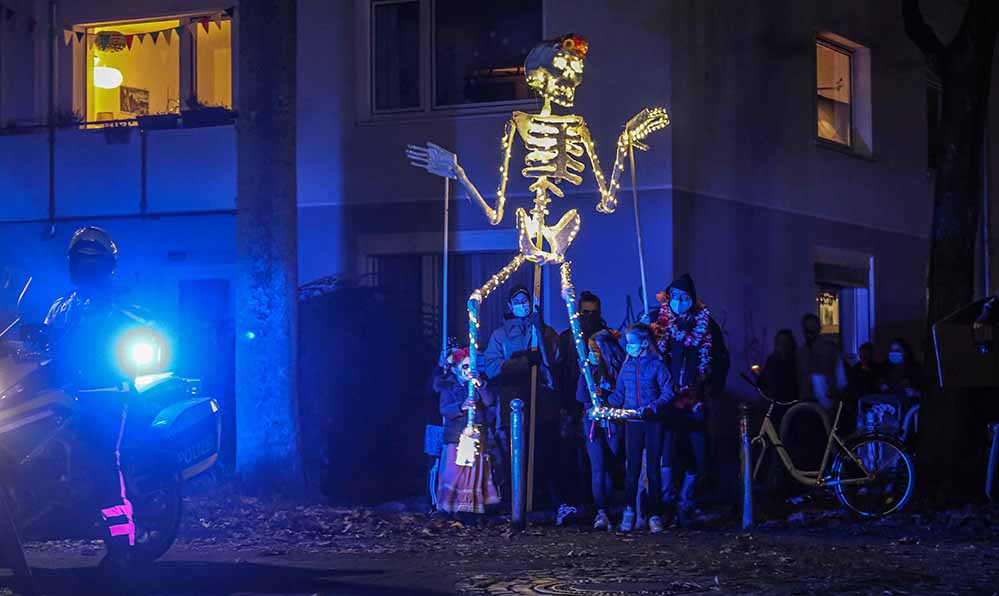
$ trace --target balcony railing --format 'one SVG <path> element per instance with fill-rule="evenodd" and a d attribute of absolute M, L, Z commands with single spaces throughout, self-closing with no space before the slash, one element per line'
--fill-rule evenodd
<path fill-rule="evenodd" d="M 113 217 L 222 212 L 235 210 L 236 154 L 235 126 L 231 124 L 193 128 L 146 130 L 134 125 L 132 121 L 80 123 L 57 127 L 51 148 L 46 126 L 21 128 L 0 135 L 0 222 L 62 220 Z M 54 192 L 50 203 L 50 185 Z"/>

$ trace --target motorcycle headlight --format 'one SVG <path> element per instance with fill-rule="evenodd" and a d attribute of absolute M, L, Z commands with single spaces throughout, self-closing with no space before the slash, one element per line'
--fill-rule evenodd
<path fill-rule="evenodd" d="M 116 355 L 118 366 L 124 374 L 132 378 L 161 372 L 169 365 L 170 347 L 166 337 L 158 330 L 148 327 L 139 327 L 130 330 L 123 334 L 118 340 Z"/>

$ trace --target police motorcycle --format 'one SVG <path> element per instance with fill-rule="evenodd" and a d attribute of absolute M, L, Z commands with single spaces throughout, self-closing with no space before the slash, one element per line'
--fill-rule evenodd
<path fill-rule="evenodd" d="M 95 461 L 76 421 L 83 416 L 79 397 L 58 384 L 44 325 L 22 324 L 17 313 L 0 322 L 0 490 L 6 490 L 14 519 L 23 536 L 51 539 L 108 539 L 95 513 L 98 506 L 94 479 Z M 133 509 L 136 540 L 129 556 L 136 563 L 150 563 L 164 554 L 176 539 L 182 516 L 182 490 L 185 482 L 210 470 L 219 458 L 221 423 L 217 400 L 200 395 L 200 381 L 182 378 L 164 369 L 171 348 L 165 335 L 150 326 L 137 325 L 116 338 L 112 348 L 131 381 L 126 388 L 127 422 L 121 445 L 121 471 Z M 17 312 L 31 282 L 29 278 L 17 302 Z"/>

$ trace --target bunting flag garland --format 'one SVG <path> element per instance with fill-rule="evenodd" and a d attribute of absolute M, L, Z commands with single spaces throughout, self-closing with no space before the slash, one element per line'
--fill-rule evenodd
<path fill-rule="evenodd" d="M 192 36 L 197 34 L 197 26 L 201 26 L 206 34 L 211 32 L 211 25 L 214 23 L 219 31 L 223 30 L 223 21 L 227 18 L 233 18 L 236 10 L 236 6 L 231 6 L 220 12 L 195 18 L 185 24 L 160 30 L 125 35 L 114 31 L 103 31 L 95 33 L 68 28 L 63 29 L 64 43 L 69 45 L 75 41 L 78 45 L 85 43 L 88 50 L 94 47 L 101 51 L 113 52 L 132 49 L 137 37 L 139 45 L 144 45 L 147 34 L 151 39 L 153 44 L 157 44 L 161 36 L 168 46 L 172 44 L 175 34 L 178 41 L 184 36 L 186 30 Z M 10 21 L 17 16 L 14 10 L 0 4 L 0 13 L 6 21 Z M 33 17 L 27 20 L 29 32 L 37 31 L 39 21 Z"/>

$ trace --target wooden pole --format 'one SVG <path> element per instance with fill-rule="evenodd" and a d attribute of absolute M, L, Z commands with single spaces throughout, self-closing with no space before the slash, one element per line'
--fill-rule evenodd
<path fill-rule="evenodd" d="M 631 171 L 632 190 L 634 206 L 635 222 L 638 247 L 638 252 L 641 278 L 642 300 L 645 314 L 649 314 L 649 307 L 645 265 L 644 262 L 644 249 L 643 238 L 641 228 L 638 197 L 636 168 L 633 149 L 633 145 L 629 139 L 629 155 Z"/>
<path fill-rule="evenodd" d="M 442 281 L 442 308 L 441 312 L 442 338 L 442 350 L 447 349 L 448 325 L 448 276 L 449 254 L 449 194 L 450 190 L 449 186 L 450 178 L 444 177 L 444 201 L 443 246 Z M 475 346 L 470 346 L 470 349 L 475 349 Z"/>

